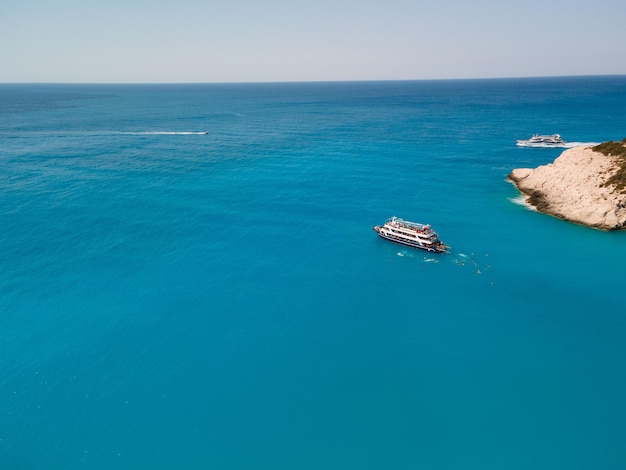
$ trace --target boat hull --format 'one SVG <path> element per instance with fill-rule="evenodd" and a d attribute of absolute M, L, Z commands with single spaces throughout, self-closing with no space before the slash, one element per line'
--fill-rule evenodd
<path fill-rule="evenodd" d="M 402 238 L 389 235 L 381 231 L 381 226 L 374 226 L 372 230 L 376 231 L 381 238 L 403 245 L 424 250 L 433 253 L 446 253 L 448 248 L 443 245 L 435 245 L 437 246 L 423 244 L 417 241 L 413 241 Z"/>
<path fill-rule="evenodd" d="M 546 147 L 566 147 L 565 143 L 540 142 L 520 141 L 522 140 L 518 141 L 517 142 L 517 146 L 522 147 L 539 147 L 537 148 Z"/>

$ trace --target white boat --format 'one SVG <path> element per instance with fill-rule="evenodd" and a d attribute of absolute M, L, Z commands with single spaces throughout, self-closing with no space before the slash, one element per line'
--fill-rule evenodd
<path fill-rule="evenodd" d="M 547 135 L 540 135 L 534 134 L 530 139 L 524 140 L 517 140 L 517 145 L 525 147 L 540 147 L 561 146 L 565 144 L 565 142 L 559 134 Z"/>
<path fill-rule="evenodd" d="M 436 253 L 441 253 L 448 252 L 449 248 L 439 238 L 438 234 L 434 231 L 430 225 L 406 221 L 400 218 L 394 216 L 387 220 L 383 226 L 378 225 L 373 227 L 380 237 L 398 243 Z"/>

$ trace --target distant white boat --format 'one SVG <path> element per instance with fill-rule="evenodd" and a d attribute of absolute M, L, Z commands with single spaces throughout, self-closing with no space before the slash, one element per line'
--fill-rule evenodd
<path fill-rule="evenodd" d="M 524 140 L 517 140 L 517 145 L 524 147 L 542 147 L 561 146 L 565 145 L 565 142 L 559 134 L 547 135 L 542 135 L 534 134 L 530 139 Z"/>

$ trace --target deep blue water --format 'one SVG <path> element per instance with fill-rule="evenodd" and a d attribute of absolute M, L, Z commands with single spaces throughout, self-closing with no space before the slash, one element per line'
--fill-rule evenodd
<path fill-rule="evenodd" d="M 570 142 L 598 142 L 626 138 L 626 76 L 498 80 L 271 84 L 149 85 L 0 85 L 0 469 L 210 468 L 233 469 L 626 469 L 626 300 L 624 296 L 626 233 L 599 232 L 534 212 L 514 202 L 518 192 L 504 178 L 515 167 L 532 167 L 552 161 L 563 150 L 518 148 L 514 141 L 538 133 L 559 133 Z M 453 252 L 440 257 L 386 242 L 370 229 L 392 215 L 432 224 Z"/>

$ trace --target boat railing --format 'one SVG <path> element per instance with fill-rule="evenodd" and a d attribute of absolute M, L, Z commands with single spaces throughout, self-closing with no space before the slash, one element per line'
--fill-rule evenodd
<path fill-rule="evenodd" d="M 430 224 L 422 224 L 414 222 L 406 221 L 400 218 L 393 217 L 386 222 L 391 225 L 397 227 L 401 227 L 418 230 L 430 230 L 431 228 Z"/>

